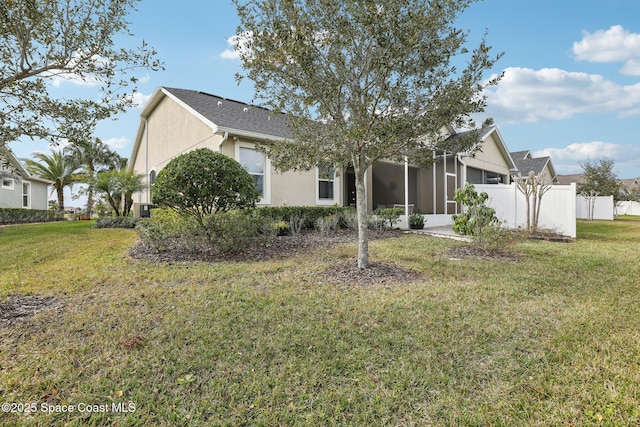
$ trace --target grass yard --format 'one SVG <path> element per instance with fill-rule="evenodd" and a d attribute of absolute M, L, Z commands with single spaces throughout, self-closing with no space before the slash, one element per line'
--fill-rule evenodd
<path fill-rule="evenodd" d="M 573 243 L 529 241 L 516 245 L 518 261 L 456 260 L 447 255 L 448 248 L 460 242 L 415 235 L 370 242 L 370 252 L 374 261 L 396 262 L 421 274 L 422 279 L 411 284 L 367 286 L 338 283 L 321 274 L 327 266 L 356 257 L 355 243 L 307 251 L 289 259 L 256 263 L 184 263 L 158 264 L 129 258 L 128 251 L 138 236 L 131 230 L 90 229 L 91 221 L 5 227 L 0 229 L 0 302 L 10 295 L 53 295 L 58 306 L 12 325 L 0 326 L 0 394 L 3 404 L 0 421 L 2 425 L 141 425 L 236 425 L 419 426 L 428 425 L 623 426 L 640 424 L 640 218 L 623 217 L 613 222 L 578 222 L 578 239 Z"/>

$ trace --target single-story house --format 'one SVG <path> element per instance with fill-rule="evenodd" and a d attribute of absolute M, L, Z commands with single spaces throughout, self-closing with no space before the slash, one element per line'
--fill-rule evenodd
<path fill-rule="evenodd" d="M 523 150 L 525 151 L 511 152 L 510 154 L 516 166 L 518 172 L 520 172 L 523 176 L 527 176 L 532 170 L 535 175 L 541 176 L 541 182 L 545 184 L 559 184 L 558 177 L 554 168 L 550 157 L 532 157 L 530 150 Z"/>
<path fill-rule="evenodd" d="M 152 203 L 150 189 L 157 174 L 173 158 L 188 151 L 205 147 L 225 154 L 241 163 L 253 177 L 261 196 L 259 205 L 281 206 L 286 205 L 308 206 L 355 205 L 355 175 L 348 169 L 334 175 L 333 169 L 320 166 L 307 172 L 277 172 L 267 157 L 255 148 L 263 141 L 291 138 L 284 115 L 275 115 L 263 108 L 198 91 L 163 87 L 158 87 L 143 109 L 129 164 L 134 171 L 147 177 L 148 189 L 134 196 L 134 202 L 140 205 Z M 433 156 L 435 163 L 429 167 L 380 161 L 367 172 L 368 210 L 396 205 L 409 206 L 425 214 L 450 215 L 458 212 L 460 208 L 453 200 L 455 189 L 462 187 L 467 182 L 482 184 L 509 184 L 509 176 L 515 169 L 515 165 L 496 126 L 480 128 L 481 145 L 474 155 L 462 153 L 439 153 Z M 456 138 L 462 134 L 446 126 L 450 138 Z"/>
<path fill-rule="evenodd" d="M 7 146 L 0 147 L 0 208 L 20 208 L 40 210 L 48 210 L 48 187 L 52 182 L 30 174 L 19 160 Z"/>

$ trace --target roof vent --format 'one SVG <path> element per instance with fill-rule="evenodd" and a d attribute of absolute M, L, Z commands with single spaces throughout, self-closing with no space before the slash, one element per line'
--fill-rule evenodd
<path fill-rule="evenodd" d="M 243 110 L 244 112 L 248 112 L 249 109 L 246 107 L 244 107 Z"/>
<path fill-rule="evenodd" d="M 222 101 L 218 101 L 217 104 L 219 106 L 223 105 L 222 104 Z"/>

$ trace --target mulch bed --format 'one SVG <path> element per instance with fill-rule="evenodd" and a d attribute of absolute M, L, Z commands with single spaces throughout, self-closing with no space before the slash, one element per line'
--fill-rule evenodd
<path fill-rule="evenodd" d="M 357 242 L 357 235 L 355 231 L 349 230 L 341 230 L 324 234 L 313 231 L 302 233 L 296 236 L 288 235 L 275 237 L 269 241 L 257 240 L 250 243 L 248 247 L 236 253 L 227 254 L 205 249 L 197 252 L 188 251 L 178 247 L 168 247 L 160 251 L 148 245 L 142 241 L 138 241 L 132 248 L 129 253 L 132 258 L 160 262 L 177 262 L 194 261 L 217 262 L 227 261 L 238 262 L 257 262 L 284 259 L 295 256 L 309 249 L 327 247 L 337 244 Z M 385 231 L 370 231 L 368 239 L 372 240 L 399 237 L 403 234 L 398 230 L 387 230 Z"/>
<path fill-rule="evenodd" d="M 256 262 L 283 259 L 297 255 L 312 248 L 329 247 L 336 244 L 352 243 L 357 242 L 357 235 L 355 231 L 342 230 L 325 234 L 312 231 L 295 236 L 288 235 L 276 237 L 267 243 L 263 241 L 256 241 L 240 252 L 232 254 L 224 254 L 211 251 L 191 252 L 175 248 L 159 251 L 140 241 L 131 249 L 130 255 L 134 258 L 167 263 L 191 261 L 218 262 L 222 261 L 243 262 Z M 347 262 L 335 264 L 322 271 L 321 276 L 333 282 L 362 285 L 377 285 L 411 283 L 419 278 L 420 274 L 388 262 L 371 262 L 368 269 L 359 269 L 355 260 Z M 393 238 L 403 236 L 402 232 L 398 230 L 389 230 L 385 231 L 369 231 L 369 240 Z"/>

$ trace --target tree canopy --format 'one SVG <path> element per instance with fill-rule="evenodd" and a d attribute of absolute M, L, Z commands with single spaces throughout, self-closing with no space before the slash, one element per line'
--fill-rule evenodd
<path fill-rule="evenodd" d="M 621 192 L 622 184 L 613 170 L 614 166 L 614 160 L 606 158 L 602 158 L 596 161 L 588 160 L 581 164 L 583 171 L 584 179 L 584 183 L 578 185 L 577 189 L 578 193 L 592 193 L 601 196 L 613 196 L 616 202 L 622 199 L 622 194 Z"/>
<path fill-rule="evenodd" d="M 0 145 L 25 136 L 44 138 L 54 141 L 64 137 L 73 140 L 85 138 L 97 122 L 122 111 L 132 104 L 137 79 L 131 72 L 138 69 L 160 70 L 164 65 L 156 58 L 156 52 L 144 42 L 135 50 L 118 46 L 125 36 L 130 36 L 127 17 L 139 0 L 3 0 L 0 4 L 0 117 Z M 80 98 L 56 97 L 50 94 L 54 79 L 63 79 L 95 85 L 100 88 L 100 97 Z"/>
<path fill-rule="evenodd" d="M 470 132 L 467 138 L 456 138 L 456 147 L 447 147 L 443 126 L 451 125 L 460 128 L 476 128 L 469 115 L 483 111 L 486 101 L 483 91 L 485 86 L 496 84 L 500 76 L 485 81 L 483 74 L 494 65 L 500 55 L 491 57 L 484 37 L 475 51 L 468 51 L 465 46 L 467 33 L 455 27 L 456 18 L 475 0 L 234 0 L 241 21 L 237 47 L 246 73 L 238 78 L 247 77 L 255 82 L 256 98 L 276 112 L 289 113 L 293 141 L 267 142 L 266 149 L 274 166 L 281 170 L 307 170 L 327 161 L 343 169 L 349 166 L 354 167 L 359 225 L 359 248 L 358 263 L 361 268 L 368 266 L 368 243 L 366 225 L 366 194 L 364 186 L 364 171 L 382 158 L 427 162 L 438 149 L 454 152 L 467 150 L 479 141 L 477 134 Z"/>

